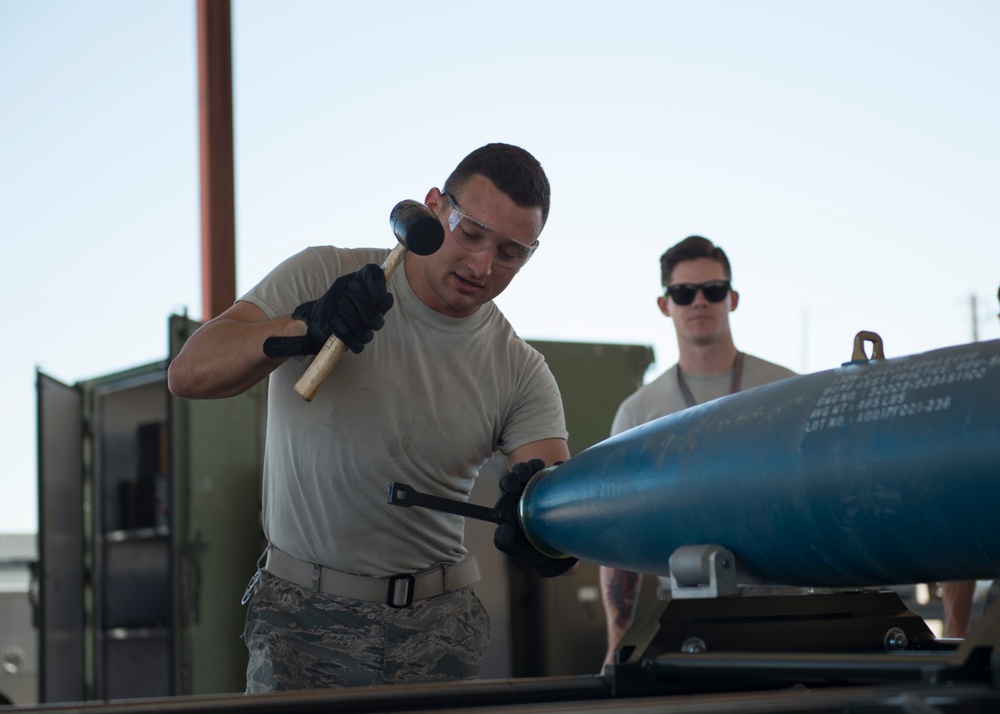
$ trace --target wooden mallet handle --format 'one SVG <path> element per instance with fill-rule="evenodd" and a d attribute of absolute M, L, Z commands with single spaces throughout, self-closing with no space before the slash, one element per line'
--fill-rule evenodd
<path fill-rule="evenodd" d="M 441 247 L 444 237 L 443 227 L 433 212 L 423 204 L 412 200 L 404 200 L 397 204 L 390 213 L 390 224 L 398 242 L 381 266 L 387 282 L 409 251 L 419 255 L 430 255 Z M 332 334 L 295 385 L 295 391 L 307 401 L 312 401 L 321 385 L 345 352 L 347 346 L 337 337 Z"/>

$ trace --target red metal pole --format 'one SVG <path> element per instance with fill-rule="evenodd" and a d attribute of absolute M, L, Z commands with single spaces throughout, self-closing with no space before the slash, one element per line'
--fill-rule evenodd
<path fill-rule="evenodd" d="M 235 214 L 231 22 L 230 0 L 197 0 L 201 206 L 202 228 L 202 319 L 207 321 L 232 305 L 236 296 L 235 243 Z"/>

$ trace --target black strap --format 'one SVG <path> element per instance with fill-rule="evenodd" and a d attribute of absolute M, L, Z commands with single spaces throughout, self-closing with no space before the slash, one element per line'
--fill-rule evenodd
<path fill-rule="evenodd" d="M 286 337 L 268 337 L 262 345 L 265 356 L 279 358 L 305 354 L 305 343 L 307 338 L 304 336 L 288 336 Z"/>
<path fill-rule="evenodd" d="M 741 387 L 744 357 L 743 353 L 738 351 L 735 358 L 732 373 L 732 380 L 729 394 L 737 393 Z M 682 374 L 680 365 L 678 362 L 676 369 L 678 384 L 688 408 L 694 406 L 698 403 L 694 397 Z"/>

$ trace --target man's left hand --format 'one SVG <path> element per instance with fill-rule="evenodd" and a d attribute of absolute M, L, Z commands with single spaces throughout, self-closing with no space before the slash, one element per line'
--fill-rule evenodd
<path fill-rule="evenodd" d="M 527 484 L 536 473 L 546 467 L 544 462 L 537 458 L 514 465 L 511 471 L 503 476 L 500 480 L 501 497 L 497 504 L 504 512 L 500 525 L 495 529 L 494 544 L 500 551 L 544 577 L 552 577 L 564 574 L 578 562 L 575 557 L 553 558 L 545 555 L 535 548 L 526 537 L 518 515 L 518 508 L 521 496 Z"/>

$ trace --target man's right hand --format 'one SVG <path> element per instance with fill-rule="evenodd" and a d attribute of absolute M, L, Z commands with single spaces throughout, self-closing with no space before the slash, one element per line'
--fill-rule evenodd
<path fill-rule="evenodd" d="M 359 271 L 338 277 L 323 296 L 316 300 L 303 303 L 292 313 L 292 317 L 306 322 L 307 329 L 303 350 L 303 354 L 317 354 L 333 333 L 354 353 L 360 353 L 373 338 L 375 332 L 384 326 L 384 316 L 393 304 L 393 296 L 388 293 L 384 273 L 378 265 L 373 263 L 364 266 Z"/>

